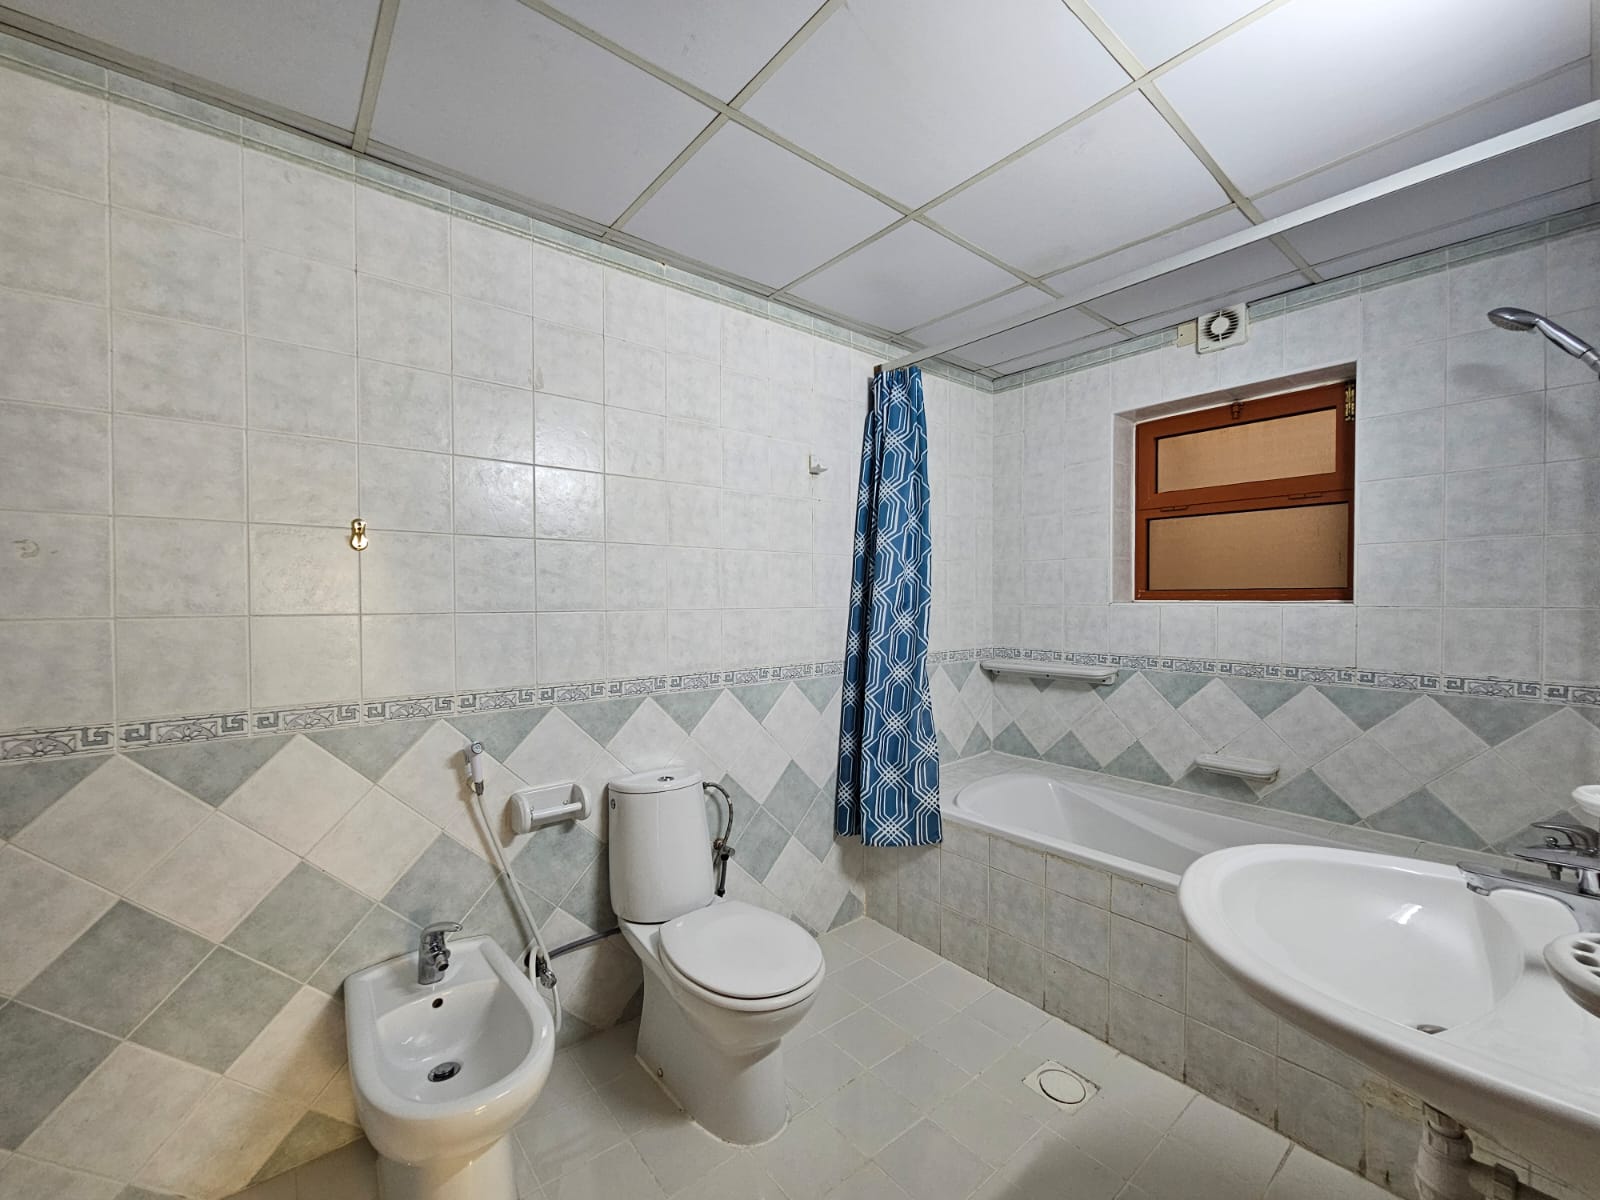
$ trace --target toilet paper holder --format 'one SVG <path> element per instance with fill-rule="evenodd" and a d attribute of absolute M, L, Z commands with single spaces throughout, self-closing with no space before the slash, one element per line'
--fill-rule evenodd
<path fill-rule="evenodd" d="M 510 823 L 513 832 L 520 835 L 530 833 L 539 828 L 568 820 L 582 821 L 588 818 L 591 808 L 589 797 L 580 783 L 573 781 L 565 781 L 536 788 L 518 789 L 509 797 Z"/>

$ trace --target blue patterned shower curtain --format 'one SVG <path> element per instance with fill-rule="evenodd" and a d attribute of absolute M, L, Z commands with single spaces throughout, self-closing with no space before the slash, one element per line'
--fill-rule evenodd
<path fill-rule="evenodd" d="M 867 846 L 886 847 L 934 844 L 940 841 L 939 762 L 927 667 L 931 574 L 926 420 L 919 367 L 882 372 L 872 382 L 863 440 L 854 549 L 854 569 L 844 669 L 835 825 L 837 835 L 859 834 Z"/>

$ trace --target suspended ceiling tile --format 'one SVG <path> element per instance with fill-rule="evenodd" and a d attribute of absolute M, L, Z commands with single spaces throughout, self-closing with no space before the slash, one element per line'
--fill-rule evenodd
<path fill-rule="evenodd" d="M 1039 276 L 1151 235 L 1227 203 L 1225 192 L 1143 96 L 1133 93 L 929 211 L 934 220 L 1004 260 Z"/>
<path fill-rule="evenodd" d="M 986 366 L 991 366 L 1025 355 L 1060 346 L 1084 337 L 1105 331 L 1105 325 L 1080 312 L 1070 310 L 1038 319 L 961 347 L 963 355 Z"/>
<path fill-rule="evenodd" d="M 69 31 L 235 91 L 346 129 L 353 129 L 379 6 L 378 0 L 271 0 L 64 0 L 9 0 L 10 7 Z"/>
<path fill-rule="evenodd" d="M 1168 329 L 1211 309 L 1226 304 L 1253 302 L 1261 298 L 1291 292 L 1307 285 L 1304 277 L 1297 272 L 1265 280 L 1245 286 L 1232 288 L 1225 294 L 1214 296 L 1127 323 L 1128 330 L 1139 336 L 1160 330 Z"/>
<path fill-rule="evenodd" d="M 1254 202 L 1267 217 L 1277 216 L 1331 196 L 1587 102 L 1592 97 L 1588 61 L 1552 77 L 1418 131 L 1258 197 Z"/>
<path fill-rule="evenodd" d="M 654 0 L 554 0 L 553 6 L 634 53 L 725 100 L 732 98 L 772 58 L 815 11 L 818 0 L 743 0 L 733 5 L 721 0 L 676 0 L 668 5 Z"/>
<path fill-rule="evenodd" d="M 1147 68 L 1156 66 L 1228 25 L 1261 5 L 1263 0 L 1210 0 L 1206 3 L 1175 3 L 1171 0 L 1093 0 L 1093 8 Z"/>
<path fill-rule="evenodd" d="M 1345 211 L 1284 235 L 1309 262 L 1320 263 L 1409 239 L 1414 236 L 1585 183 L 1589 176 L 1591 140 L 1588 130 L 1576 130 L 1559 137 Z M 1440 245 L 1471 235 L 1450 235 L 1433 244 Z M 1390 258 L 1416 252 L 1391 252 Z"/>
<path fill-rule="evenodd" d="M 909 331 L 906 336 L 922 345 L 939 343 L 953 337 L 981 331 L 1048 305 L 1054 299 L 1049 294 L 1030 285 L 1021 285 L 1012 290 L 969 307 L 960 312 L 940 318 Z"/>
<path fill-rule="evenodd" d="M 994 369 L 1006 375 L 1069 358 L 1081 353 L 1130 340 L 1129 336 L 1114 330 L 1104 330 L 1068 343 L 1032 353 L 994 365 Z"/>
<path fill-rule="evenodd" d="M 746 111 L 782 135 L 902 203 L 918 206 L 1049 130 L 1127 82 L 1127 75 L 1059 0 L 986 0 L 984 4 L 928 3 L 924 0 L 854 0 L 836 11 L 748 102 Z"/>
<path fill-rule="evenodd" d="M 1159 87 L 1236 184 L 1252 195 L 1588 56 L 1590 8 L 1586 0 L 1547 0 L 1508 8 L 1502 0 L 1293 0 L 1161 76 Z"/>
<path fill-rule="evenodd" d="M 846 317 L 889 330 L 909 329 L 1018 282 L 1008 273 L 920 224 L 904 225 L 791 289 L 796 296 Z"/>
<path fill-rule="evenodd" d="M 1299 283 L 1305 283 L 1288 258 L 1269 243 L 1262 242 L 1240 248 L 1094 300 L 1093 309 L 1114 321 L 1126 325 L 1152 315 L 1172 312 L 1216 299 L 1239 299 L 1263 282 L 1291 275 Z"/>
<path fill-rule="evenodd" d="M 813 269 L 900 217 L 897 212 L 803 159 L 740 126 L 729 124 L 720 129 L 627 223 L 626 231 L 718 268 L 777 288 Z"/>
<path fill-rule="evenodd" d="M 1045 281 L 1065 295 L 1092 301 L 1095 287 L 1130 272 L 1250 227 L 1250 222 L 1235 209 L 1230 209 L 1094 260 L 1050 276 Z"/>
<path fill-rule="evenodd" d="M 604 223 L 612 222 L 710 120 L 714 113 L 674 89 L 513 0 L 407 0 L 400 7 L 373 126 L 374 140 L 514 193 Z"/>

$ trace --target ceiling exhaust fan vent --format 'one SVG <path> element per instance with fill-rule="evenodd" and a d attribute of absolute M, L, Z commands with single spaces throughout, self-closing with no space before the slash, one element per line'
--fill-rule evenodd
<path fill-rule="evenodd" d="M 1197 321 L 1196 349 L 1198 353 L 1209 353 L 1245 342 L 1248 338 L 1249 323 L 1246 308 L 1242 304 L 1222 308 L 1200 316 Z"/>

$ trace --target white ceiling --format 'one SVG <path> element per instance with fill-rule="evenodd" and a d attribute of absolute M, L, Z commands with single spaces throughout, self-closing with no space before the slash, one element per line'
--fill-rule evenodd
<path fill-rule="evenodd" d="M 1588 0 L 1252 0 L 630 0 L 0 0 L 0 24 L 516 204 L 553 221 L 629 245 L 860 327 L 922 345 L 994 327 L 1178 252 L 1593 98 Z M 1269 294 L 1592 202 L 1592 137 L 1584 130 L 962 347 L 951 359 L 1001 374 L 1165 326 L 1217 301 Z"/>

